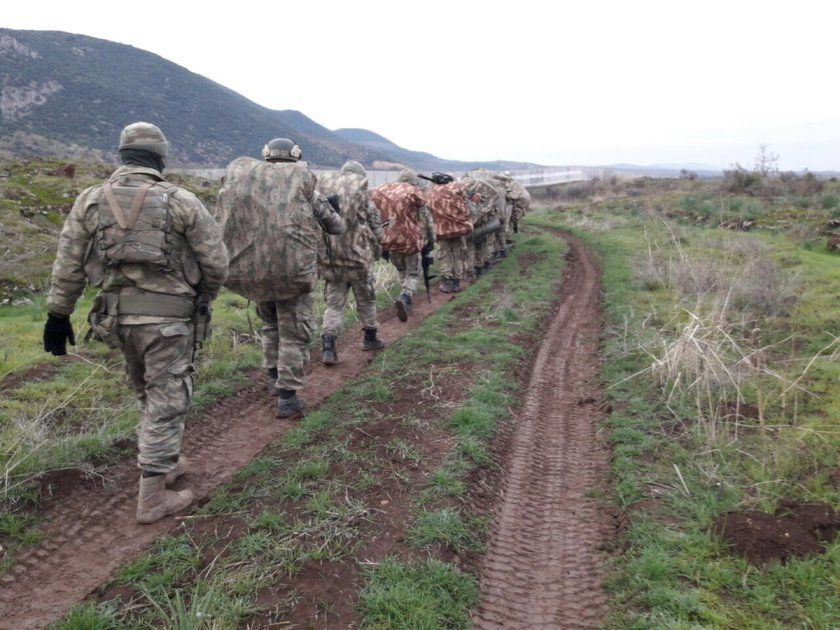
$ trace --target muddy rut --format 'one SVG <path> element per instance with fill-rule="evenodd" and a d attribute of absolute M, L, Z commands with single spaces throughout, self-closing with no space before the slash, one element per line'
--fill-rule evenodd
<path fill-rule="evenodd" d="M 598 432 L 600 395 L 594 383 L 598 368 L 599 300 L 599 271 L 590 253 L 576 239 L 565 237 L 571 246 L 564 285 L 544 337 L 538 347 L 506 463 L 500 495 L 494 512 L 488 551 L 481 564 L 481 602 L 473 620 L 477 628 L 598 628 L 608 602 L 601 586 L 603 576 L 601 548 L 609 536 L 608 519 L 590 493 L 603 488 L 609 454 Z"/>
<path fill-rule="evenodd" d="M 19 557 L 16 565 L 0 577 L 0 629 L 41 628 L 62 617 L 73 604 L 81 600 L 109 578 L 115 568 L 138 554 L 158 537 L 178 530 L 178 519 L 168 518 L 151 525 L 141 526 L 135 522 L 137 470 L 133 461 L 126 461 L 105 471 L 105 482 L 80 481 L 47 502 L 44 515 L 45 528 L 43 541 Z M 190 471 L 176 487 L 191 487 L 199 500 L 208 496 L 215 488 L 229 480 L 236 470 L 250 461 L 269 443 L 295 425 L 295 421 L 278 420 L 274 414 L 274 400 L 265 391 L 265 385 L 260 377 L 259 383 L 245 389 L 215 406 L 198 421 L 189 424 L 185 433 L 183 451 L 190 461 Z M 301 395 L 312 408 L 356 375 L 374 358 L 360 349 L 361 330 L 357 327 L 348 331 L 338 343 L 340 364 L 330 369 L 314 360 Z M 424 294 L 417 293 L 414 312 L 407 323 L 401 323 L 389 312 L 383 313 L 380 334 L 387 343 L 395 341 L 415 328 L 450 297 L 434 290 L 429 304 Z"/>

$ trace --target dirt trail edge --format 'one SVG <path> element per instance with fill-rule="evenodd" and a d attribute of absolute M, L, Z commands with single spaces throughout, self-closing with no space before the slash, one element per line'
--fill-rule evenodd
<path fill-rule="evenodd" d="M 46 524 L 42 543 L 22 554 L 15 566 L 0 578 L 0 629 L 41 628 L 62 617 L 74 603 L 81 600 L 109 578 L 115 568 L 135 556 L 157 538 L 177 529 L 180 525 L 172 517 L 142 527 L 135 522 L 137 482 L 138 472 L 133 461 L 126 461 L 108 470 L 106 484 L 83 483 L 46 508 L 44 520 Z M 229 480 L 236 470 L 250 461 L 269 443 L 297 423 L 278 419 L 274 415 L 274 399 L 269 396 L 261 379 L 259 384 L 243 390 L 210 409 L 199 421 L 190 423 L 185 433 L 183 451 L 190 461 L 190 471 L 176 487 L 190 487 L 199 500 L 206 497 L 219 485 Z M 374 354 L 361 351 L 361 330 L 354 326 L 339 341 L 339 365 L 329 368 L 322 365 L 314 352 L 306 387 L 300 393 L 311 409 L 364 369 L 373 360 Z M 385 312 L 380 328 L 381 337 L 387 342 L 394 342 L 416 327 L 451 297 L 434 290 L 431 304 L 421 292 L 416 295 L 414 312 L 405 324 Z"/>
<path fill-rule="evenodd" d="M 601 547 L 609 538 L 609 518 L 591 494 L 604 487 L 609 450 L 598 433 L 600 392 L 594 382 L 599 365 L 598 338 L 600 325 L 599 270 L 590 252 L 578 240 L 563 234 L 570 246 L 567 271 L 555 311 L 538 348 L 506 463 L 500 495 L 496 503 L 487 554 L 482 561 L 480 581 L 481 602 L 474 618 L 476 628 L 598 628 L 605 612 L 607 599 L 601 585 L 603 576 Z"/>

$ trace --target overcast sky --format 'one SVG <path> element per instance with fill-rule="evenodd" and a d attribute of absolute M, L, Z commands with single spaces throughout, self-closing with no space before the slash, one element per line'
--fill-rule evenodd
<path fill-rule="evenodd" d="M 840 169 L 840 92 L 838 38 L 840 2 L 673 1 L 489 2 L 458 1 L 372 2 L 291 1 L 222 3 L 148 0 L 137 3 L 66 1 L 5 1 L 0 16 L 0 27 L 61 30 L 109 39 L 149 50 L 222 84 L 269 108 L 300 110 L 326 127 L 363 127 L 381 134 L 403 146 L 457 159 L 516 159 L 555 164 L 659 163 L 698 162 L 722 167 L 737 161 L 751 165 L 758 143 L 764 142 L 781 155 L 782 168 Z"/>

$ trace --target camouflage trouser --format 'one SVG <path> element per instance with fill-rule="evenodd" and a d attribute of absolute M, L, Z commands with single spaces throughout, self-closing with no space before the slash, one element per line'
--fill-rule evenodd
<path fill-rule="evenodd" d="M 474 269 L 475 268 L 480 268 L 486 260 L 485 252 L 487 241 L 489 240 L 487 236 L 483 236 L 476 239 L 474 239 L 470 247 L 472 256 L 471 256 Z"/>
<path fill-rule="evenodd" d="M 390 255 L 390 259 L 398 271 L 401 285 L 401 292 L 411 296 L 415 293 L 421 273 L 421 252 L 415 254 L 407 255 L 392 253 Z"/>
<path fill-rule="evenodd" d="M 337 336 L 342 330 L 344 323 L 344 312 L 349 292 L 352 288 L 356 303 L 357 317 L 364 328 L 378 328 L 378 324 L 373 279 L 368 270 L 356 274 L 352 274 L 342 279 L 333 279 L 325 278 L 324 291 L 324 297 L 326 306 L 323 321 L 323 334 Z"/>
<path fill-rule="evenodd" d="M 303 386 L 304 366 L 309 357 L 308 346 L 311 341 L 314 321 L 313 298 L 311 292 L 295 298 L 279 301 L 259 302 L 257 308 L 257 313 L 264 323 L 262 330 L 263 368 L 277 367 L 278 373 L 276 387 L 281 389 L 298 390 Z"/>
<path fill-rule="evenodd" d="M 441 276 L 445 279 L 455 279 L 462 280 L 465 276 L 465 267 L 467 263 L 468 253 L 468 246 L 465 237 L 450 239 L 442 239 L 438 240 L 438 254 Z"/>
<path fill-rule="evenodd" d="M 193 388 L 194 327 L 192 323 L 159 323 L 136 325 L 120 325 L 117 332 L 121 342 L 128 379 L 135 392 L 140 414 L 138 428 L 139 468 L 149 472 L 166 473 L 174 468 L 179 458 L 184 427 L 184 418 L 190 406 Z"/>

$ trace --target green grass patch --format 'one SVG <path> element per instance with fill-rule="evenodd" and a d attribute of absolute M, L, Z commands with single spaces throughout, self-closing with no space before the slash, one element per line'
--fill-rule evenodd
<path fill-rule="evenodd" d="M 366 570 L 366 584 L 360 595 L 360 608 L 364 614 L 365 626 L 374 629 L 383 630 L 387 628 L 415 628 L 419 630 L 443 628 L 467 628 L 471 625 L 468 612 L 478 601 L 478 588 L 474 577 L 458 572 L 449 565 L 433 559 L 408 563 L 404 563 L 394 559 L 386 559 L 377 565 Z"/>

